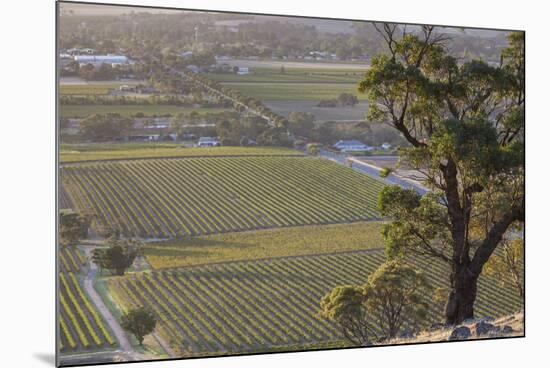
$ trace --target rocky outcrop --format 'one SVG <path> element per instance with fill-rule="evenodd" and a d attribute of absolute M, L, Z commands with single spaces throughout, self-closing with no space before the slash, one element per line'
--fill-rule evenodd
<path fill-rule="evenodd" d="M 407 344 L 414 343 L 444 341 L 455 341 L 492 338 L 523 336 L 524 332 L 524 315 L 522 311 L 514 314 L 496 319 L 488 317 L 478 318 L 465 321 L 461 325 L 455 326 L 451 326 L 440 324 L 433 324 L 428 330 L 415 334 L 409 333 L 408 331 L 397 338 L 385 343 L 386 344 L 398 344 L 402 343 Z"/>

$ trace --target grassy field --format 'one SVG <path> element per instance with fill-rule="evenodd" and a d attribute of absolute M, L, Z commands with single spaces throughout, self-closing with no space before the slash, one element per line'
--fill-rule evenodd
<path fill-rule="evenodd" d="M 382 182 L 331 161 L 308 157 L 276 156 L 229 157 L 137 160 L 116 162 L 62 165 L 60 176 L 64 188 L 77 210 L 97 214 L 96 230 L 106 226 L 119 230 L 122 235 L 152 238 L 170 238 L 269 228 L 364 221 L 378 218 L 376 207 L 377 196 L 383 186 Z"/>
<path fill-rule="evenodd" d="M 361 222 L 350 224 L 321 225 L 262 230 L 246 232 L 229 233 L 151 243 L 147 243 L 144 249 L 147 261 L 155 269 L 205 264 L 228 261 L 247 260 L 275 257 L 290 256 L 368 249 L 383 246 L 383 240 L 381 234 L 382 222 Z"/>
<path fill-rule="evenodd" d="M 311 347 L 345 343 L 339 329 L 332 323 L 317 317 L 320 298 L 334 287 L 340 285 L 364 283 L 369 275 L 385 260 L 383 248 L 356 252 L 226 263 L 136 274 L 132 276 L 110 278 L 106 281 L 110 291 L 126 308 L 143 305 L 150 305 L 159 317 L 157 332 L 167 341 L 179 346 L 182 356 L 211 355 L 252 352 L 285 350 L 290 347 Z M 520 309 L 523 303 L 510 285 L 502 286 L 494 279 L 482 277 L 479 282 L 476 315 L 495 317 L 512 313 Z M 433 260 L 411 258 L 406 261 L 425 272 L 433 287 L 447 287 L 448 266 Z M 428 318 L 420 328 L 425 328 L 442 319 L 442 306 L 432 302 Z"/>
<path fill-rule="evenodd" d="M 252 73 L 245 75 L 229 74 L 231 73 L 223 74 L 211 73 L 207 74 L 208 78 L 220 82 L 262 82 L 275 83 L 279 82 L 296 83 L 357 83 L 361 78 L 364 72 L 351 69 L 332 69 L 310 68 L 293 68 L 281 73 L 280 69 L 272 68 L 255 68 Z"/>
<path fill-rule="evenodd" d="M 81 84 L 59 85 L 59 93 L 62 95 L 107 95 L 110 90 L 118 88 L 122 83 L 114 83 L 110 84 Z"/>
<path fill-rule="evenodd" d="M 223 84 L 233 89 L 237 90 L 246 95 L 266 101 L 273 100 L 290 100 L 294 101 L 305 100 L 313 100 L 318 101 L 322 99 L 332 99 L 338 97 L 338 95 L 345 92 L 355 94 L 361 100 L 366 100 L 366 95 L 357 93 L 357 85 L 352 83 L 345 84 L 337 83 L 243 83 L 239 83 L 231 82 Z"/>
<path fill-rule="evenodd" d="M 128 143 L 106 144 L 95 144 L 62 144 L 60 151 L 60 163 L 66 163 L 87 161 L 108 160 L 133 159 L 163 157 L 200 157 L 223 156 L 255 156 L 272 155 L 299 156 L 304 155 L 300 152 L 289 148 L 277 147 L 222 147 L 200 148 L 189 148 L 176 143 Z"/>
<path fill-rule="evenodd" d="M 218 113 L 224 111 L 229 111 L 228 109 L 218 108 L 197 108 L 169 105 L 60 105 L 60 116 L 64 118 L 80 118 L 88 116 L 92 114 L 96 114 L 117 113 L 125 117 L 131 117 L 138 113 L 142 113 L 146 116 L 163 116 L 168 114 L 173 115 L 180 113 L 188 114 L 194 111 L 200 114 L 213 113 Z"/>

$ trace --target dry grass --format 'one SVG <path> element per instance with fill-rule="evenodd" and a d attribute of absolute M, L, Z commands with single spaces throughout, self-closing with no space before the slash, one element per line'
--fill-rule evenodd
<path fill-rule="evenodd" d="M 524 313 L 522 311 L 510 315 L 498 318 L 493 321 L 487 322 L 499 327 L 509 326 L 513 328 L 513 332 L 509 333 L 502 333 L 478 336 L 475 332 L 475 324 L 480 320 L 478 319 L 462 325 L 469 327 L 472 334 L 468 340 L 472 340 L 506 337 L 515 337 L 524 335 Z M 412 338 L 397 338 L 385 343 L 383 344 L 406 344 L 417 343 L 434 342 L 447 341 L 452 332 L 455 327 L 446 327 L 432 331 L 424 331 Z"/>

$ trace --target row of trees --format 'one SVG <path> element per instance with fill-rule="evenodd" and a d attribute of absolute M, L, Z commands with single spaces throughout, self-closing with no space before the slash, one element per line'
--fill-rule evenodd
<path fill-rule="evenodd" d="M 201 75 L 186 71 L 183 74 L 205 88 L 209 96 L 221 102 L 231 103 L 233 108 L 241 115 L 238 119 L 228 119 L 217 124 L 216 129 L 218 137 L 223 145 L 246 145 L 250 142 L 253 141 L 260 145 L 273 146 L 291 146 L 292 142 L 289 138 L 287 129 L 289 124 L 288 120 L 283 117 L 276 114 L 264 105 L 260 100 L 241 94 L 240 92 L 224 86 Z"/>
<path fill-rule="evenodd" d="M 109 113 L 105 114 L 92 114 L 80 121 L 80 132 L 83 138 L 96 141 L 106 141 L 127 136 L 133 127 L 133 119 L 123 117 L 115 113 Z"/>

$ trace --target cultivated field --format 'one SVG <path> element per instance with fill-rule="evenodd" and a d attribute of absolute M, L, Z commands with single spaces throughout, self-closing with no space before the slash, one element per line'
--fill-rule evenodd
<path fill-rule="evenodd" d="M 239 59 L 226 60 L 218 61 L 219 64 L 223 63 L 227 63 L 232 66 L 255 68 L 274 68 L 278 69 L 282 66 L 288 69 L 317 69 L 340 70 L 344 69 L 359 70 L 365 70 L 370 67 L 368 64 L 357 62 L 341 62 L 333 61 L 335 62 L 319 61 L 299 61 L 277 60 L 261 60 Z"/>
<path fill-rule="evenodd" d="M 335 286 L 349 284 L 361 284 L 385 260 L 384 249 L 354 252 L 228 263 L 138 274 L 131 276 L 110 278 L 107 282 L 110 291 L 124 309 L 145 304 L 151 305 L 160 320 L 156 331 L 186 356 L 280 350 L 336 344 L 346 345 L 338 329 L 331 323 L 317 317 L 320 298 Z M 521 308 L 522 301 L 511 287 L 500 287 L 496 280 L 484 278 L 479 283 L 476 313 L 480 316 L 498 316 L 515 312 Z M 411 259 L 416 268 L 427 273 L 432 284 L 443 287 L 447 285 L 446 267 L 436 262 Z M 432 302 L 431 316 L 422 327 L 426 327 L 437 321 L 435 316 L 441 316 L 440 306 Z"/>
<path fill-rule="evenodd" d="M 244 94 L 258 99 L 267 101 L 284 100 L 301 101 L 314 100 L 318 102 L 322 99 L 332 99 L 337 97 L 342 93 L 348 93 L 355 94 L 361 100 L 366 100 L 366 95 L 357 93 L 357 84 L 353 83 L 341 84 L 343 83 L 258 83 L 242 82 L 243 83 L 232 82 L 223 84 L 231 88 L 239 91 Z"/>
<path fill-rule="evenodd" d="M 208 78 L 220 82 L 269 82 L 274 83 L 278 82 L 299 83 L 351 83 L 355 84 L 360 79 L 364 72 L 356 69 L 333 69 L 311 68 L 291 68 L 282 73 L 280 69 L 272 68 L 255 68 L 252 73 L 245 75 L 241 75 L 229 73 L 217 74 L 219 73 L 211 73 L 207 74 Z"/>
<path fill-rule="evenodd" d="M 189 114 L 192 112 L 196 112 L 200 114 L 215 113 L 219 113 L 223 111 L 229 111 L 228 109 L 218 108 L 196 108 L 171 105 L 60 105 L 60 116 L 63 118 L 82 118 L 94 114 L 117 113 L 124 117 L 130 117 L 135 115 L 138 113 L 142 113 L 146 116 L 164 116 L 168 114 L 173 115 L 180 113 Z"/>
<path fill-rule="evenodd" d="M 189 236 L 279 227 L 363 221 L 377 218 L 376 201 L 382 182 L 330 161 L 316 158 L 284 156 L 226 157 L 145 160 L 65 165 L 61 169 L 61 179 L 64 187 L 77 209 L 83 212 L 90 212 L 97 215 L 96 229 L 108 226 L 127 236 L 151 237 L 156 238 Z"/>
<path fill-rule="evenodd" d="M 180 144 L 174 143 L 130 143 L 122 144 L 118 143 L 112 144 L 65 144 L 61 145 L 60 154 L 60 162 L 65 163 L 104 160 L 136 159 L 151 158 L 176 157 L 201 157 L 224 156 L 303 156 L 301 152 L 292 149 L 280 147 L 228 147 L 194 148 L 185 147 Z"/>
<path fill-rule="evenodd" d="M 382 247 L 384 243 L 381 234 L 382 222 L 372 221 L 347 224 L 319 225 L 260 230 L 245 232 L 227 233 L 150 243 L 146 243 L 144 250 L 147 261 L 153 268 L 158 269 L 231 261 L 259 259 L 263 258 L 328 253 L 338 251 L 361 250 Z"/>
<path fill-rule="evenodd" d="M 267 100 L 263 103 L 274 112 L 287 118 L 291 112 L 296 111 L 312 113 L 317 121 L 348 121 L 352 120 L 359 121 L 365 120 L 368 110 L 368 102 L 363 100 L 353 107 L 349 106 L 327 107 L 318 107 L 319 100 L 292 101 L 284 100 Z"/>
<path fill-rule="evenodd" d="M 84 255 L 78 249 L 66 247 L 61 247 L 59 254 L 59 266 L 61 272 L 68 272 L 79 273 L 86 262 Z"/>
<path fill-rule="evenodd" d="M 60 85 L 59 90 L 60 95 L 107 95 L 112 90 L 117 88 L 122 84 L 112 83 L 103 83 L 101 84 L 78 84 Z"/>
<path fill-rule="evenodd" d="M 116 342 L 97 311 L 83 290 L 77 276 L 85 260 L 78 250 L 63 248 L 60 253 L 60 264 L 59 283 L 60 293 L 59 297 L 60 303 L 59 319 L 60 327 L 60 343 L 62 352 L 87 351 L 92 349 L 107 348 L 114 347 Z"/>

